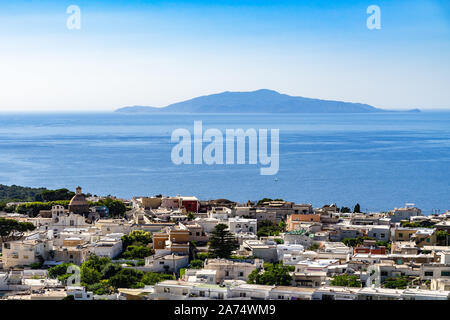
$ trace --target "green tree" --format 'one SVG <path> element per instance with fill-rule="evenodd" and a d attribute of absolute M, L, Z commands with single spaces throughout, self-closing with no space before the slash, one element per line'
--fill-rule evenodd
<path fill-rule="evenodd" d="M 122 256 L 127 259 L 142 259 L 151 255 L 152 250 L 148 247 L 131 245 L 127 247 L 126 251 L 123 252 Z"/>
<path fill-rule="evenodd" d="M 359 277 L 355 275 L 351 275 L 343 274 L 344 275 L 340 275 L 334 276 L 330 283 L 331 286 L 335 286 L 352 287 L 362 287 L 361 281 L 360 281 Z"/>
<path fill-rule="evenodd" d="M 375 240 L 375 238 L 371 237 L 363 236 L 365 237 L 351 238 L 344 238 L 342 241 L 345 245 L 351 247 L 355 247 L 359 245 L 363 244 L 364 240 Z"/>
<path fill-rule="evenodd" d="M 291 285 L 292 278 L 289 273 L 289 267 L 285 266 L 281 264 L 270 264 L 268 263 L 264 265 L 264 272 L 258 269 L 256 269 L 250 273 L 249 277 L 247 282 L 251 284 L 274 285 Z"/>
<path fill-rule="evenodd" d="M 105 206 L 107 207 L 109 211 L 109 215 L 112 217 L 122 217 L 125 215 L 126 211 L 127 210 L 125 205 L 122 201 L 108 197 L 105 199 L 100 200 L 95 204 L 101 206 Z"/>
<path fill-rule="evenodd" d="M 287 225 L 283 222 L 278 223 L 280 224 L 276 224 L 269 220 L 264 220 L 259 224 L 257 234 L 258 237 L 271 236 L 275 236 L 279 235 L 279 233 L 284 231 L 286 226 Z"/>
<path fill-rule="evenodd" d="M 37 262 L 30 264 L 30 268 L 33 269 L 41 269 L 43 265 L 44 264 L 40 262 Z"/>
<path fill-rule="evenodd" d="M 83 264 L 80 269 L 81 269 L 81 282 L 86 285 L 91 285 L 97 283 L 101 280 L 102 276 L 102 274 L 94 268 Z"/>
<path fill-rule="evenodd" d="M 34 217 L 38 215 L 41 210 L 50 210 L 53 206 L 57 205 L 61 205 L 67 208 L 69 204 L 70 200 L 57 200 L 59 201 L 39 202 L 30 202 L 21 204 L 16 207 L 16 212 L 22 214 L 26 214 L 32 217 Z"/>
<path fill-rule="evenodd" d="M 59 277 L 60 276 L 67 274 L 67 268 L 73 263 L 63 263 L 58 265 L 57 265 L 48 269 L 47 273 L 50 278 L 55 279 Z"/>
<path fill-rule="evenodd" d="M 176 279 L 175 276 L 174 276 L 170 274 L 159 273 L 151 272 L 146 272 L 143 277 L 141 281 L 146 285 L 153 285 L 159 282 L 166 280 L 174 280 Z"/>
<path fill-rule="evenodd" d="M 130 233 L 130 234 L 122 236 L 121 240 L 122 240 L 123 251 L 124 250 L 126 250 L 128 246 L 132 245 L 139 246 L 145 246 L 150 243 L 152 242 L 152 236 L 150 232 L 148 232 L 141 230 L 135 230 Z"/>
<path fill-rule="evenodd" d="M 215 227 L 210 237 L 209 249 L 209 253 L 213 256 L 221 258 L 229 258 L 233 250 L 240 248 L 238 242 L 233 234 L 227 230 L 228 226 L 224 224 L 219 224 L 215 226 Z"/>
<path fill-rule="evenodd" d="M 190 222 L 190 220 L 194 220 L 195 218 L 195 216 L 193 212 L 188 212 L 187 214 L 187 218 Z"/>
<path fill-rule="evenodd" d="M 208 258 L 210 258 L 210 256 L 209 252 L 199 252 L 201 253 L 197 253 L 196 258 L 203 261 L 207 259 Z"/>
<path fill-rule="evenodd" d="M 75 194 L 75 193 L 65 188 L 61 189 L 51 190 L 46 190 L 41 193 L 41 196 L 44 201 L 50 201 L 67 200 L 71 200 L 71 199 Z"/>
<path fill-rule="evenodd" d="M 25 187 L 14 185 L 8 186 L 0 184 L 0 201 L 8 202 L 31 201 L 35 201 L 37 196 L 39 196 L 46 188 L 33 188 Z"/>
<path fill-rule="evenodd" d="M 343 213 L 350 213 L 351 211 L 351 209 L 347 207 L 343 207 L 345 206 L 341 207 L 340 212 Z"/>
<path fill-rule="evenodd" d="M 449 235 L 447 231 L 443 230 L 439 230 L 437 231 L 436 232 L 436 236 L 438 241 L 439 241 L 445 245 L 446 245 L 446 242 Z"/>
<path fill-rule="evenodd" d="M 110 294 L 113 290 L 113 289 L 110 285 L 108 280 L 100 280 L 99 282 L 89 285 L 86 286 L 86 291 L 92 291 L 94 294 L 99 295 L 105 295 Z"/>
<path fill-rule="evenodd" d="M 122 268 L 119 264 L 115 263 L 108 263 L 102 268 L 101 275 L 102 279 L 108 279 L 115 275 L 120 271 L 122 270 Z"/>
<path fill-rule="evenodd" d="M 142 271 L 137 270 L 129 268 L 126 268 L 119 271 L 119 272 L 109 279 L 109 284 L 115 288 L 130 288 L 136 285 L 139 281 L 140 283 L 144 275 Z"/>
<path fill-rule="evenodd" d="M 204 264 L 202 260 L 191 260 L 190 263 L 190 268 L 195 269 L 199 269 L 203 268 Z"/>
<path fill-rule="evenodd" d="M 0 236 L 3 242 L 11 241 L 16 240 L 22 238 L 23 234 L 29 231 L 34 231 L 35 227 L 32 223 L 28 222 L 20 222 L 14 219 L 10 219 L 0 218 Z"/>
<path fill-rule="evenodd" d="M 403 276 L 399 277 L 392 277 L 388 278 L 383 282 L 383 286 L 386 288 L 399 289 L 406 289 L 406 288 L 408 284 L 408 279 L 406 276 Z"/>
<path fill-rule="evenodd" d="M 360 205 L 361 204 L 357 203 L 354 208 L 353 212 L 356 213 L 361 213 Z"/>
<path fill-rule="evenodd" d="M 89 256 L 88 260 L 87 260 L 81 265 L 83 266 L 91 268 L 99 272 L 102 272 L 103 268 L 108 264 L 111 263 L 111 259 L 108 257 L 100 257 L 94 254 L 93 254 Z"/>

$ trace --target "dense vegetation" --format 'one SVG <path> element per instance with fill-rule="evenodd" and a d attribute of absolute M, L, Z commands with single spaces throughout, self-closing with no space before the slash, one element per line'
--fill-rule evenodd
<path fill-rule="evenodd" d="M 204 267 L 204 263 L 203 260 L 197 259 L 195 260 L 191 260 L 190 263 L 190 268 L 195 269 L 200 269 Z"/>
<path fill-rule="evenodd" d="M 5 242 L 20 239 L 25 232 L 31 231 L 35 229 L 35 227 L 32 223 L 28 222 L 20 222 L 14 219 L 10 219 L 0 218 L 0 235 L 2 242 Z"/>
<path fill-rule="evenodd" d="M 354 287 L 362 287 L 361 281 L 360 281 L 359 277 L 355 275 L 351 275 L 343 274 L 344 275 L 340 275 L 334 276 L 330 283 L 331 286 Z"/>
<path fill-rule="evenodd" d="M 52 206 L 59 205 L 61 205 L 68 209 L 69 202 L 71 201 L 67 200 L 57 200 L 59 201 L 39 202 L 30 202 L 21 204 L 17 206 L 15 211 L 22 214 L 26 214 L 32 217 L 36 217 L 39 214 L 40 210 L 51 210 Z"/>
<path fill-rule="evenodd" d="M 279 235 L 280 232 L 284 232 L 286 226 L 285 222 L 281 221 L 280 222 L 279 224 L 273 223 L 274 222 L 267 220 L 263 220 L 258 226 L 257 236 L 259 237 L 268 236 L 275 236 Z"/>
<path fill-rule="evenodd" d="M 107 197 L 107 198 L 100 200 L 99 201 L 90 203 L 91 206 L 105 206 L 108 208 L 110 217 L 115 217 L 113 218 L 119 217 L 123 217 L 125 214 L 127 209 L 125 205 L 122 201 L 114 199 Z"/>
<path fill-rule="evenodd" d="M 264 265 L 264 270 L 262 273 L 260 269 L 256 269 L 250 273 L 247 283 L 251 284 L 274 285 L 291 285 L 292 278 L 288 272 L 292 269 L 280 263 L 276 264 L 266 263 Z"/>
<path fill-rule="evenodd" d="M 130 268 L 123 268 L 120 264 L 112 262 L 110 258 L 106 257 L 100 257 L 93 255 L 80 266 L 81 285 L 86 287 L 86 289 L 100 295 L 105 294 L 109 294 L 115 291 L 119 288 L 141 288 L 147 285 L 151 285 L 164 280 L 172 280 L 176 279 L 173 275 L 160 273 L 146 272 Z M 48 270 L 49 277 L 56 278 L 65 283 L 72 274 L 67 273 L 67 269 L 71 264 L 66 263 L 53 267 Z"/>
<path fill-rule="evenodd" d="M 75 194 L 75 193 L 65 188 L 61 188 L 63 189 L 51 190 L 44 190 L 41 194 L 36 196 L 35 200 L 42 201 L 51 201 L 66 200 L 70 200 Z"/>
<path fill-rule="evenodd" d="M 434 223 L 433 223 L 430 221 L 424 220 L 426 221 L 414 222 L 407 222 L 403 221 L 401 222 L 401 226 L 407 228 L 434 228 Z"/>
<path fill-rule="evenodd" d="M 31 201 L 35 201 L 37 196 L 48 189 L 45 188 L 33 188 L 18 186 L 16 185 L 8 186 L 0 184 L 0 202 L 8 202 Z"/>
<path fill-rule="evenodd" d="M 383 285 L 385 288 L 400 289 L 406 289 L 406 288 L 408 285 L 409 281 L 407 277 L 405 276 L 401 276 L 399 277 L 392 278 L 388 278 L 384 281 Z"/>
<path fill-rule="evenodd" d="M 447 231 L 443 230 L 438 230 L 437 232 L 436 230 L 436 235 L 437 239 L 441 245 L 448 245 L 448 241 L 449 233 Z"/>
<path fill-rule="evenodd" d="M 130 233 L 131 234 L 125 235 L 121 238 L 123 250 L 122 257 L 128 259 L 142 259 L 146 257 L 151 255 L 152 249 L 147 245 L 152 242 L 152 238 L 151 233 L 141 230 L 135 230 Z"/>

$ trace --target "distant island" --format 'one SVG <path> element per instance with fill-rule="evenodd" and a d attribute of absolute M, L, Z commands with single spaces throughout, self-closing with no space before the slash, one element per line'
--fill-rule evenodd
<path fill-rule="evenodd" d="M 327 100 L 309 98 L 293 96 L 266 89 L 249 92 L 225 92 L 198 97 L 169 105 L 164 107 L 136 106 L 129 106 L 117 109 L 115 112 L 128 113 L 152 113 L 156 112 L 173 113 L 363 113 L 386 112 L 393 112 L 390 110 L 385 110 L 366 104 Z M 418 108 L 410 111 L 419 112 Z"/>

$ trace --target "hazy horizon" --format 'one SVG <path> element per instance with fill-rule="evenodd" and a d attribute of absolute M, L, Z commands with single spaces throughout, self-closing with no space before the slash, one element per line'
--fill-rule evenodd
<path fill-rule="evenodd" d="M 415 108 L 450 110 L 450 3 L 438 0 L 365 1 L 361 0 L 332 2 L 321 0 L 309 1 L 273 0 L 157 1 L 44 0 L 35 2 L 18 0 L 0 4 L 0 35 L 2 39 L 0 54 L 0 112 L 108 112 L 122 107 L 135 105 L 161 107 L 200 96 L 229 91 L 252 91 L 265 88 L 294 96 L 368 104 L 378 108 L 400 110 Z M 381 30 L 369 30 L 366 25 L 368 5 L 379 5 L 381 12 Z M 70 15 L 66 11 L 71 4 L 81 9 L 80 30 L 69 30 L 66 23 Z"/>

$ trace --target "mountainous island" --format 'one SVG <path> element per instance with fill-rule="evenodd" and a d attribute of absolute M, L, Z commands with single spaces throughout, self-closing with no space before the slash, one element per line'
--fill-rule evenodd
<path fill-rule="evenodd" d="M 256 90 L 258 91 L 244 92 L 226 92 L 198 97 L 159 108 L 147 106 L 129 106 L 117 109 L 115 112 L 129 113 L 151 113 L 155 112 L 174 113 L 361 113 L 390 112 L 390 111 L 377 108 L 373 106 L 365 104 L 316 99 L 289 95 L 266 89 Z M 419 111 L 417 109 L 409 111 Z"/>

